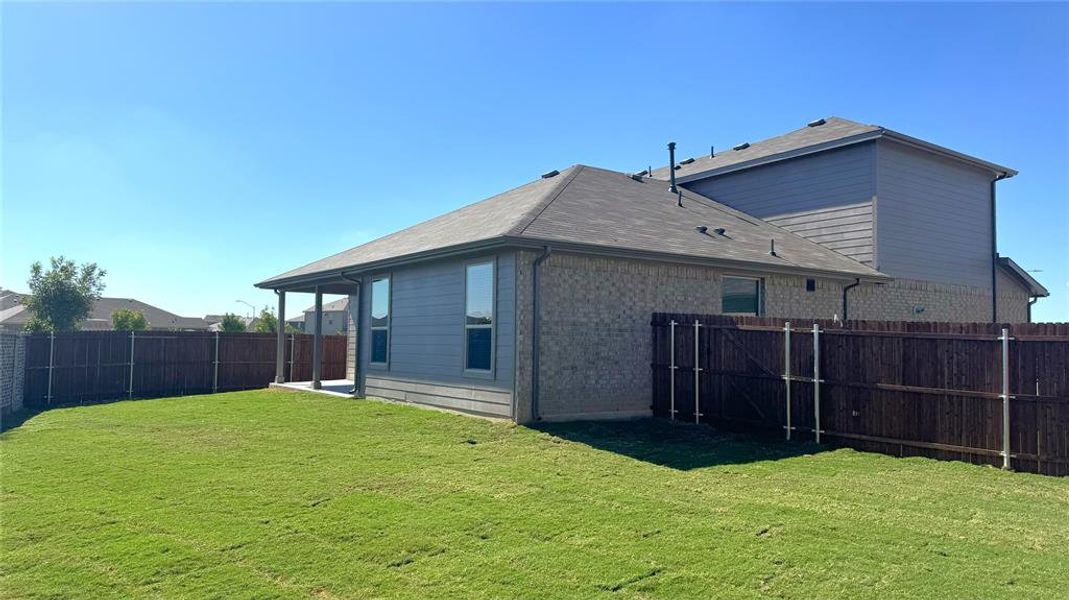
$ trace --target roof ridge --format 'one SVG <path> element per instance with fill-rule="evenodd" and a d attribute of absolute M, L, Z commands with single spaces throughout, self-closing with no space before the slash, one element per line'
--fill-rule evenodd
<path fill-rule="evenodd" d="M 527 229 L 563 192 L 586 167 L 581 164 L 577 164 L 572 167 L 573 171 L 570 173 L 552 189 L 548 193 L 546 199 L 538 205 L 529 210 L 520 220 L 518 224 L 506 232 L 505 236 L 521 236 Z"/>

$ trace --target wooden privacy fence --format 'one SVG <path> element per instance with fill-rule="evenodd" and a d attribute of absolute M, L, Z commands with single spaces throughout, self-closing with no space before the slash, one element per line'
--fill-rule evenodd
<path fill-rule="evenodd" d="M 653 409 L 656 416 L 694 422 L 716 422 L 778 430 L 788 439 L 807 439 L 897 455 L 917 455 L 990 464 L 1052 475 L 1069 475 L 1069 324 L 974 324 L 853 321 L 845 324 L 831 321 L 788 322 L 782 319 L 658 313 L 653 315 Z"/>
<path fill-rule="evenodd" d="M 254 333 L 77 331 L 52 334 L 33 334 L 26 337 L 25 381 L 24 395 L 26 407 L 41 408 L 52 405 L 95 402 L 125 398 L 142 398 L 222 392 L 267 387 L 275 378 L 277 335 L 269 333 Z M 288 334 L 286 341 L 286 377 L 288 381 L 311 379 L 313 335 Z M 344 379 L 346 368 L 346 336 L 323 336 L 322 379 Z"/>

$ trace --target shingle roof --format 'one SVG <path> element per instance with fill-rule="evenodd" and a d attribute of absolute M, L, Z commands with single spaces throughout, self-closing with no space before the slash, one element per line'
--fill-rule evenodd
<path fill-rule="evenodd" d="M 154 329 L 207 329 L 208 323 L 201 318 L 183 317 L 134 299 L 122 298 L 101 298 L 94 303 L 89 317 L 82 325 L 82 329 L 110 329 L 112 325 L 112 314 L 119 309 L 124 308 L 140 312 L 145 315 L 150 327 Z M 24 305 L 19 305 L 0 312 L 0 324 L 7 326 L 22 326 L 30 320 L 31 315 Z"/>
<path fill-rule="evenodd" d="M 715 174 L 756 165 L 810 151 L 815 151 L 848 143 L 865 141 L 883 136 L 912 144 L 996 171 L 1005 172 L 1011 176 L 1017 173 L 1011 169 L 959 153 L 949 149 L 901 134 L 878 125 L 867 125 L 838 117 L 833 116 L 813 122 L 824 122 L 818 125 L 803 127 L 785 134 L 749 144 L 746 148 L 724 150 L 712 156 L 695 157 L 689 164 L 677 164 L 676 177 L 682 179 L 701 174 Z M 669 180 L 669 170 L 666 166 L 653 171 L 653 177 Z"/>
<path fill-rule="evenodd" d="M 717 153 L 713 156 L 696 157 L 693 162 L 680 166 L 676 171 L 677 178 L 736 165 L 750 161 L 846 138 L 857 135 L 876 132 L 882 128 L 875 125 L 866 125 L 837 117 L 828 117 L 822 125 L 814 127 L 806 126 L 782 135 L 753 143 L 741 150 L 728 149 Z M 655 170 L 653 176 L 662 179 L 669 179 L 669 170 L 666 166 Z"/>
<path fill-rule="evenodd" d="M 626 174 L 578 164 L 549 179 L 540 179 L 499 195 L 278 276 L 257 285 L 266 288 L 292 277 L 342 270 L 355 270 L 372 263 L 487 240 L 529 244 L 556 243 L 581 248 L 604 248 L 668 259 L 709 261 L 768 270 L 819 272 L 884 280 L 886 276 L 861 263 L 780 228 L 683 189 L 683 208 L 677 207 L 677 198 L 661 180 L 649 179 L 638 181 Z M 775 240 L 776 256 L 769 255 L 771 240 Z M 699 234 L 694 228 L 706 226 L 709 234 Z M 714 233 L 714 228 L 725 228 L 724 236 Z"/>
<path fill-rule="evenodd" d="M 348 309 L 348 297 L 323 304 L 322 308 L 323 312 L 340 311 L 344 311 Z M 315 306 L 313 305 L 303 311 L 306 313 L 315 311 Z M 303 321 L 303 313 L 301 318 Z"/>

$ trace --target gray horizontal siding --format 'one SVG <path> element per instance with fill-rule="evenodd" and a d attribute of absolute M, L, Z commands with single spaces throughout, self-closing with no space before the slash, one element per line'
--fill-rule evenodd
<path fill-rule="evenodd" d="M 889 141 L 880 141 L 878 152 L 878 268 L 891 276 L 991 288 L 991 259 L 990 174 L 968 166 Z"/>
<path fill-rule="evenodd" d="M 439 383 L 411 380 L 391 376 L 369 375 L 366 384 L 366 394 L 371 396 L 430 405 L 450 409 L 504 417 L 511 416 L 512 398 L 511 393 L 497 389 L 486 389 L 470 386 L 446 385 Z"/>
<path fill-rule="evenodd" d="M 688 188 L 749 214 L 763 219 L 864 263 L 871 264 L 874 257 L 873 215 L 872 198 L 876 193 L 875 144 L 869 143 L 807 156 L 685 184 Z"/>
<path fill-rule="evenodd" d="M 873 205 L 871 200 L 863 203 L 818 209 L 771 217 L 766 220 L 796 234 L 832 249 L 866 264 L 873 264 Z"/>
<path fill-rule="evenodd" d="M 392 277 L 390 359 L 387 366 L 370 366 L 370 335 L 361 335 L 362 362 L 366 375 L 366 394 L 371 395 L 502 416 L 499 405 L 503 402 L 510 412 L 515 364 L 515 260 L 513 252 L 497 255 L 495 346 L 495 367 L 491 376 L 473 376 L 464 372 L 465 332 L 464 325 L 466 260 L 461 258 L 401 268 L 383 274 Z M 365 287 L 365 324 L 370 322 L 370 283 L 373 277 L 367 277 Z M 480 406 L 479 402 L 489 402 L 495 406 Z"/>

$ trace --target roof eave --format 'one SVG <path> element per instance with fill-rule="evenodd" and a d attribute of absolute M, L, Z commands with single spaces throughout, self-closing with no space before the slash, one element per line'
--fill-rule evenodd
<path fill-rule="evenodd" d="M 890 130 L 881 128 L 876 130 L 791 150 L 721 167 L 684 175 L 677 175 L 676 180 L 680 184 L 748 169 L 768 164 L 884 138 L 924 150 L 992 172 L 1000 179 L 1010 178 L 1017 175 L 1018 171 L 1005 166 L 993 163 L 916 138 Z"/>
<path fill-rule="evenodd" d="M 262 289 L 291 290 L 306 289 L 320 282 L 337 282 L 343 276 L 356 276 L 407 264 L 439 259 L 485 250 L 506 247 L 535 249 L 550 246 L 556 250 L 617 257 L 701 265 L 756 272 L 808 275 L 847 280 L 860 279 L 865 282 L 884 283 L 892 281 L 892 277 L 877 272 L 873 274 L 811 268 L 787 264 L 780 265 L 661 252 L 629 248 L 622 248 L 531 237 L 502 236 L 474 243 L 463 244 L 441 249 L 407 255 L 287 278 L 266 280 L 254 285 Z"/>
<path fill-rule="evenodd" d="M 887 283 L 893 281 L 892 277 L 875 271 L 871 274 L 812 268 L 788 264 L 778 265 L 747 261 L 698 256 L 694 255 L 651 251 L 554 240 L 525 237 L 509 239 L 509 246 L 531 248 L 543 248 L 547 246 L 559 251 L 601 255 L 614 257 L 698 265 L 745 271 L 797 275 L 813 275 L 822 277 L 846 280 L 860 279 L 864 282 L 879 283 Z"/>
<path fill-rule="evenodd" d="M 883 137 L 908 145 L 932 152 L 952 159 L 971 164 L 991 172 L 1003 178 L 1009 178 L 1017 175 L 1018 171 L 1008 167 L 987 161 L 935 144 L 891 130 L 883 129 L 881 132 Z"/>
<path fill-rule="evenodd" d="M 1049 297 L 1049 290 L 1023 269 L 1014 261 L 1008 257 L 1003 256 L 998 258 L 998 264 L 1006 270 L 1028 288 L 1030 297 Z"/>
<path fill-rule="evenodd" d="M 397 265 L 449 257 L 465 253 L 499 247 L 503 245 L 503 236 L 425 251 L 413 253 L 370 262 L 353 264 L 342 267 L 288 277 L 276 277 L 254 284 L 255 287 L 262 289 L 285 290 L 304 288 L 325 280 L 332 282 L 344 281 L 346 276 L 352 276 L 387 269 Z"/>

